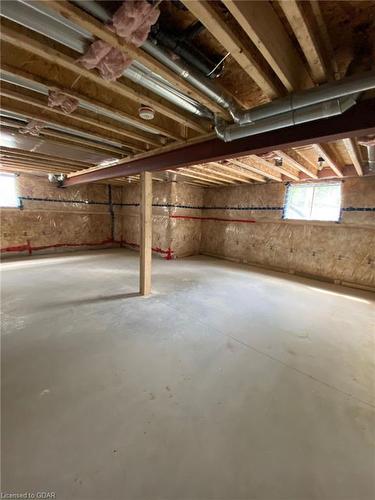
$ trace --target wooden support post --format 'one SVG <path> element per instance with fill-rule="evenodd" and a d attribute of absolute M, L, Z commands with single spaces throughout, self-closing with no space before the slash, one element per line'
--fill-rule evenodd
<path fill-rule="evenodd" d="M 140 253 L 140 295 L 147 295 L 151 293 L 151 280 L 152 258 L 152 172 L 143 172 L 141 175 L 141 201 L 140 222 L 141 230 Z"/>

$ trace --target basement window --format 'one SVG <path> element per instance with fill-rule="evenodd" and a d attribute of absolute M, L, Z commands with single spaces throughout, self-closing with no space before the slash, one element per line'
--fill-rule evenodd
<path fill-rule="evenodd" d="M 287 188 L 283 219 L 305 220 L 328 221 L 338 221 L 340 216 L 341 202 L 341 182 L 323 182 L 323 183 L 289 184 Z"/>
<path fill-rule="evenodd" d="M 19 201 L 16 190 L 16 177 L 14 174 L 10 174 L 0 173 L 0 207 L 19 207 Z"/>

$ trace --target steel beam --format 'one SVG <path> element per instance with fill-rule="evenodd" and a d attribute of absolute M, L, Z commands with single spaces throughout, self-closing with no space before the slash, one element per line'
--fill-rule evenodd
<path fill-rule="evenodd" d="M 113 166 L 76 175 L 67 179 L 64 183 L 64 187 L 69 186 L 119 177 L 138 174 L 147 171 L 161 171 L 232 158 L 237 158 L 254 154 L 262 154 L 273 150 L 282 149 L 280 150 L 316 143 L 323 143 L 353 137 L 375 134 L 375 98 L 362 101 L 344 114 L 299 125 L 252 136 L 226 143 L 217 138 L 145 158 L 135 159 L 123 162 Z"/>

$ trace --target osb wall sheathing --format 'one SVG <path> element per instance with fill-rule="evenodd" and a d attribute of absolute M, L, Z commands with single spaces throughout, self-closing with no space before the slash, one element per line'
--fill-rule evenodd
<path fill-rule="evenodd" d="M 201 188 L 173 182 L 153 182 L 153 206 L 152 213 L 153 223 L 152 246 L 154 251 L 169 258 L 199 254 L 201 234 L 201 208 L 203 201 L 203 189 Z M 123 219 L 122 228 L 123 242 L 132 247 L 138 247 L 140 240 L 140 219 L 139 214 L 140 192 L 140 186 L 129 185 L 123 187 Z"/>
<path fill-rule="evenodd" d="M 342 187 L 342 216 L 340 222 L 286 221 L 282 220 L 282 208 L 284 203 L 285 187 L 280 184 L 274 184 L 232 187 L 206 190 L 204 204 L 206 208 L 203 213 L 206 218 L 202 226 L 201 253 L 241 262 L 327 279 L 375 287 L 375 213 L 364 208 L 375 208 L 375 178 L 358 179 L 344 180 Z M 214 218 L 229 219 L 228 221 L 213 220 Z M 240 207 L 246 210 L 234 209 Z"/>
<path fill-rule="evenodd" d="M 112 218 L 109 202 L 109 189 L 107 185 L 92 184 L 62 189 L 55 186 L 46 179 L 34 176 L 21 175 L 16 178 L 17 193 L 21 200 L 22 208 L 2 208 L 1 213 L 1 242 L 2 256 L 9 255 L 19 252 L 26 253 L 55 251 L 57 249 L 80 249 L 87 247 L 105 245 L 112 245 L 114 240 L 119 240 L 121 231 L 116 217 L 122 206 L 113 207 L 114 214 Z M 112 187 L 112 202 L 121 203 L 121 187 Z"/>

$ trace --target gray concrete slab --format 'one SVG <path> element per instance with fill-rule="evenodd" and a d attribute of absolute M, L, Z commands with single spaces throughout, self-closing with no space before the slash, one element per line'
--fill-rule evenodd
<path fill-rule="evenodd" d="M 353 290 L 200 256 L 172 261 L 153 258 L 153 296 L 143 298 L 135 295 L 138 285 L 138 254 L 125 250 L 105 250 L 12 260 L 2 263 L 2 492 L 52 491 L 59 500 L 97 499 L 156 500 L 342 500 L 371 500 L 375 499 L 374 294 Z"/>

